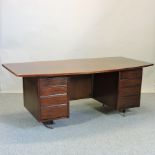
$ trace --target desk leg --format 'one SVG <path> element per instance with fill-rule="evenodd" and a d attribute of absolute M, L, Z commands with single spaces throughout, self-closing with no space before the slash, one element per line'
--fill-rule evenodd
<path fill-rule="evenodd" d="M 48 128 L 53 129 L 52 124 L 53 126 L 54 122 L 52 119 L 51 121 L 43 122 L 43 125 Z"/>
<path fill-rule="evenodd" d="M 124 117 L 127 115 L 125 115 L 126 113 L 126 109 L 121 109 L 123 110 L 120 110 L 121 115 Z"/>

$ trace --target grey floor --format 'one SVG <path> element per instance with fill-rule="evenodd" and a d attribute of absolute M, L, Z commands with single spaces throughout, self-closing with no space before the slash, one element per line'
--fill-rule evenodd
<path fill-rule="evenodd" d="M 22 94 L 0 94 L 0 155 L 29 155 L 33 154 L 40 155 L 106 155 L 155 155 L 155 94 L 142 94 L 141 107 L 139 108 L 131 109 L 127 112 L 126 117 L 122 117 L 119 112 L 107 112 L 103 110 L 101 104 L 91 99 L 85 100 L 72 101 L 70 111 L 71 109 L 70 118 L 56 121 L 53 130 L 46 128 L 40 123 L 37 122 L 27 111 L 23 106 Z"/>

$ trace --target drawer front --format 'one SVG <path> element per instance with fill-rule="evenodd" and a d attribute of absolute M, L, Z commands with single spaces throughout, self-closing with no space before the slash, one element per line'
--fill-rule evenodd
<path fill-rule="evenodd" d="M 57 85 L 67 85 L 67 77 L 52 77 L 46 78 L 47 77 L 43 78 L 40 78 L 39 81 L 40 85 L 40 89 L 47 89 L 47 88 L 55 85 L 59 86 Z"/>
<path fill-rule="evenodd" d="M 50 106 L 57 105 L 66 104 L 67 106 L 68 102 L 68 99 L 67 94 L 63 94 L 65 95 L 61 94 L 62 95 L 57 94 L 58 95 L 54 95 L 49 97 L 42 97 L 40 98 L 40 102 L 41 106 Z"/>
<path fill-rule="evenodd" d="M 134 95 L 136 96 L 124 97 L 120 97 L 119 100 L 119 105 L 118 109 L 128 108 L 139 107 L 140 105 L 140 95 Z"/>
<path fill-rule="evenodd" d="M 67 85 L 60 85 L 58 86 L 50 86 L 44 87 L 41 89 L 40 90 L 40 96 L 46 96 L 58 94 L 63 94 L 67 92 Z"/>
<path fill-rule="evenodd" d="M 141 82 L 142 82 L 141 78 L 137 78 L 139 79 L 124 79 L 120 80 L 120 88 L 124 88 L 133 87 L 141 87 Z"/>
<path fill-rule="evenodd" d="M 50 120 L 51 118 L 51 120 L 63 117 L 68 117 L 69 115 L 68 110 L 68 106 L 64 105 L 60 105 L 62 106 L 57 106 L 49 107 L 41 108 L 41 119 L 44 120 Z"/>
<path fill-rule="evenodd" d="M 120 74 L 120 79 L 131 79 L 142 78 L 142 69 L 141 68 L 139 69 L 129 70 L 125 71 L 121 71 Z"/>
<path fill-rule="evenodd" d="M 119 96 L 122 97 L 127 96 L 140 95 L 141 91 L 141 87 L 130 87 L 128 88 L 121 88 L 119 92 Z"/>

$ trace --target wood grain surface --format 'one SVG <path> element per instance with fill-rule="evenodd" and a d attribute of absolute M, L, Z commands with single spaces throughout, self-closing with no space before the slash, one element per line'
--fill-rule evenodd
<path fill-rule="evenodd" d="M 107 72 L 111 72 L 125 70 L 133 68 L 140 68 L 150 66 L 154 65 L 153 64 L 141 61 L 126 58 L 120 57 L 108 57 L 107 58 L 103 58 L 75 59 L 71 60 L 51 61 L 47 61 L 33 62 L 17 63 L 3 64 L 2 66 L 4 67 L 12 73 L 17 76 L 22 77 L 29 77 L 48 76 L 59 76 L 70 75 L 87 74 L 100 73 Z"/>

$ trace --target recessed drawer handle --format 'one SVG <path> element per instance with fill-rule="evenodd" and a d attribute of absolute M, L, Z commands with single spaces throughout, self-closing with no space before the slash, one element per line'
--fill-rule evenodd
<path fill-rule="evenodd" d="M 49 88 L 58 87 L 66 87 L 68 85 L 48 85 Z"/>
<path fill-rule="evenodd" d="M 67 94 L 68 93 L 65 93 L 61 94 L 56 94 L 45 96 L 40 96 L 40 98 L 49 98 L 59 96 L 66 96 Z"/>
<path fill-rule="evenodd" d="M 67 104 L 60 104 L 56 105 L 52 105 L 46 106 L 42 106 L 43 109 L 51 108 L 54 107 L 52 108 L 57 107 L 61 107 L 59 108 L 63 107 L 67 107 Z"/>

